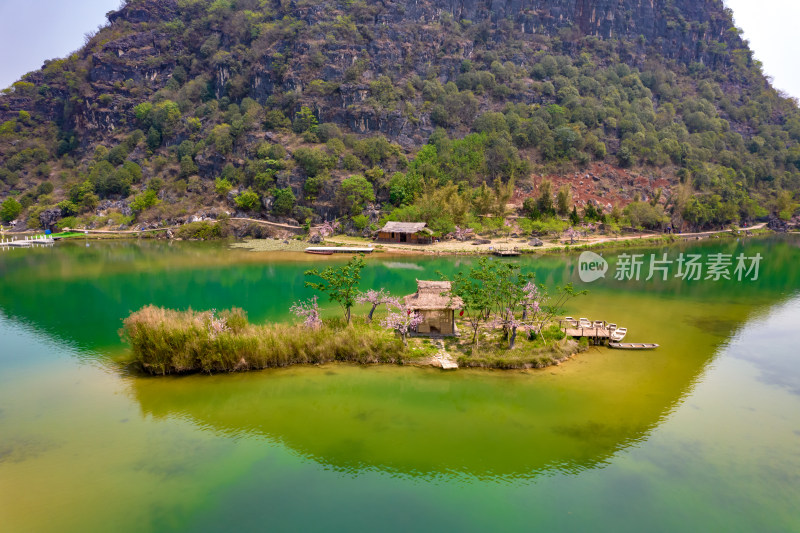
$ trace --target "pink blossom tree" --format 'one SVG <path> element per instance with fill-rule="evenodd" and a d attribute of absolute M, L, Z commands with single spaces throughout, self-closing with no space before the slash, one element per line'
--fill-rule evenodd
<path fill-rule="evenodd" d="M 534 315 L 540 311 L 540 304 L 539 300 L 540 294 L 540 290 L 533 281 L 529 281 L 523 288 L 523 300 L 522 304 L 523 308 L 523 313 L 522 320 L 527 320 L 532 313 Z"/>
<path fill-rule="evenodd" d="M 311 299 L 294 303 L 291 308 L 291 312 L 300 318 L 304 319 L 303 325 L 310 329 L 318 329 L 322 326 L 322 322 L 317 301 L 317 297 L 315 294 Z"/>
<path fill-rule="evenodd" d="M 558 287 L 552 292 L 548 292 L 542 287 L 538 292 L 535 299 L 531 304 L 527 319 L 530 326 L 528 329 L 537 335 L 541 335 L 542 330 L 553 321 L 554 317 L 563 313 L 566 303 L 575 297 L 587 294 L 588 290 L 576 291 L 571 283 L 562 287 Z"/>
<path fill-rule="evenodd" d="M 340 224 L 338 220 L 334 220 L 332 221 L 326 222 L 322 224 L 319 229 L 319 234 L 324 238 L 334 235 L 337 229 L 339 228 Z"/>
<path fill-rule="evenodd" d="M 217 337 L 221 333 L 229 330 L 226 318 L 217 315 L 216 309 L 212 309 L 209 313 L 208 321 L 209 335 L 212 339 Z"/>
<path fill-rule="evenodd" d="M 570 228 L 566 230 L 564 234 L 566 238 L 570 239 L 570 244 L 574 244 L 575 240 L 575 239 L 580 237 L 580 233 L 573 228 L 571 226 Z"/>
<path fill-rule="evenodd" d="M 385 304 L 389 304 L 393 299 L 388 292 L 383 289 L 377 291 L 371 289 L 366 292 L 360 293 L 356 298 L 356 303 L 368 303 L 372 305 L 368 315 L 368 321 L 372 322 L 373 315 L 378 306 Z"/>
<path fill-rule="evenodd" d="M 389 302 L 390 310 L 386 317 L 381 323 L 382 327 L 396 331 L 401 337 L 405 346 L 407 346 L 407 335 L 422 323 L 423 319 L 422 315 L 407 307 L 404 303 L 397 299 L 393 299 Z"/>
<path fill-rule="evenodd" d="M 460 241 L 464 241 L 468 239 L 473 233 L 473 229 L 469 228 L 462 228 L 456 225 L 453 235 L 456 240 Z"/>

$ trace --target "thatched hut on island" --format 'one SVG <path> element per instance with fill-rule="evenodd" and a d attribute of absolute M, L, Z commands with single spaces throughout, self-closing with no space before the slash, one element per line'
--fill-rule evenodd
<path fill-rule="evenodd" d="M 433 240 L 432 235 L 432 231 L 426 227 L 426 223 L 422 222 L 418 223 L 391 221 L 393 222 L 387 222 L 385 226 L 379 231 L 377 241 L 399 243 L 422 244 L 431 244 Z"/>
<path fill-rule="evenodd" d="M 429 281 L 417 280 L 418 289 L 416 293 L 406 296 L 404 300 L 407 308 L 422 315 L 423 321 L 417 326 L 416 333 L 424 335 L 441 335 L 448 336 L 457 335 L 458 331 L 455 324 L 455 311 L 463 306 L 463 301 L 459 298 L 450 295 L 451 285 L 450 281 Z"/>

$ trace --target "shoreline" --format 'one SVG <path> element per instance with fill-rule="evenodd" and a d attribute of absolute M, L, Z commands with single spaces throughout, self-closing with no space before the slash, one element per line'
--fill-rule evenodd
<path fill-rule="evenodd" d="M 717 238 L 756 237 L 774 233 L 763 223 L 745 228 L 717 230 L 704 232 L 675 234 L 651 233 L 639 233 L 623 236 L 595 235 L 569 243 L 560 238 L 535 247 L 528 243 L 535 237 L 490 239 L 490 243 L 475 245 L 470 241 L 458 241 L 450 240 L 427 245 L 407 245 L 391 243 L 379 243 L 367 238 L 341 235 L 326 239 L 318 245 L 349 246 L 357 245 L 373 247 L 376 254 L 407 255 L 451 255 L 456 256 L 471 255 L 475 256 L 490 255 L 500 250 L 513 250 L 525 255 L 556 253 L 597 249 L 610 249 L 676 243 Z M 312 243 L 292 237 L 280 237 L 263 239 L 251 238 L 237 239 L 227 238 L 207 240 L 228 243 L 229 248 L 258 252 L 277 252 L 302 253 Z M 159 233 L 175 229 L 166 227 L 139 231 L 123 230 L 81 230 L 79 235 L 71 235 L 58 239 L 63 241 L 88 240 L 121 240 L 160 239 Z M 35 235 L 43 232 L 2 232 L 5 237 Z M 174 238 L 169 240 L 194 242 L 203 240 Z M 786 234 L 798 234 L 800 231 L 790 231 Z"/>
<path fill-rule="evenodd" d="M 548 242 L 538 248 L 527 245 L 528 239 L 508 240 L 502 239 L 494 240 L 489 244 L 473 245 L 468 242 L 448 241 L 426 245 L 407 245 L 380 243 L 358 237 L 336 236 L 318 245 L 343 246 L 369 246 L 374 248 L 373 256 L 477 256 L 491 255 L 498 250 L 514 250 L 523 255 L 544 255 L 584 251 L 644 247 L 659 245 L 670 245 L 712 239 L 763 237 L 774 233 L 761 225 L 757 227 L 686 234 L 639 234 L 627 236 L 597 236 L 572 243 L 558 243 Z M 200 242 L 212 242 L 223 243 L 229 250 L 239 250 L 249 253 L 274 253 L 300 256 L 312 244 L 305 240 L 274 238 L 258 239 L 252 238 L 238 239 L 226 238 L 222 239 L 169 239 L 169 241 Z M 72 235 L 57 240 L 64 242 L 85 240 L 98 241 L 113 241 L 166 240 L 153 235 L 158 230 L 152 230 L 144 234 L 137 232 L 118 232 L 97 230 L 88 234 Z M 800 231 L 788 231 L 786 235 L 798 235 Z M 14 236 L 24 236 L 26 233 L 14 233 Z M 39 234 L 42 232 L 30 232 L 30 234 Z M 348 254 L 337 254 L 344 257 Z M 314 256 L 317 261 L 320 256 Z"/>

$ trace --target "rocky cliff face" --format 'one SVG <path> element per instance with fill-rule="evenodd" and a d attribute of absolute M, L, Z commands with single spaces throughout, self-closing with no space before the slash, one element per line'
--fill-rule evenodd
<path fill-rule="evenodd" d="M 648 50 L 681 64 L 702 63 L 724 69 L 722 52 L 745 47 L 720 0 L 427 0 L 370 2 L 273 2 L 276 32 L 244 40 L 252 47 L 248 50 L 226 48 L 236 44 L 226 30 L 233 20 L 187 35 L 196 7 L 180 8 L 175 0 L 135 1 L 110 14 L 111 27 L 101 42 L 81 51 L 88 63 L 85 75 L 90 87 L 69 91 L 62 80 L 48 78 L 46 69 L 29 77 L 35 85 L 47 85 L 50 98 L 35 101 L 23 93 L 6 96 L 0 108 L 0 120 L 9 120 L 21 109 L 35 109 L 55 121 L 66 120 L 65 129 L 107 132 L 132 121 L 131 95 L 125 86 L 141 86 L 143 95 L 164 87 L 175 67 L 191 55 L 202 56 L 209 39 L 215 39 L 223 57 L 212 57 L 214 96 L 237 96 L 244 84 L 248 95 L 263 103 L 272 96 L 292 91 L 303 92 L 314 78 L 339 84 L 334 92 L 304 99 L 313 105 L 322 120 L 340 123 L 361 134 L 377 130 L 395 138 L 417 143 L 433 130 L 427 116 L 412 124 L 400 113 L 358 109 L 370 96 L 369 86 L 349 81 L 348 72 L 360 70 L 366 83 L 379 74 L 425 76 L 434 66 L 443 83 L 456 80 L 462 61 L 474 58 L 476 45 L 491 50 L 510 37 L 523 44 L 511 61 L 524 66 L 540 48 L 539 36 L 558 36 L 559 52 L 571 52 L 576 42 L 588 36 L 617 45 L 622 42 L 621 58 L 635 64 L 644 60 Z M 103 105 L 91 99 L 101 91 L 115 97 Z M 237 83 L 237 91 L 231 91 L 232 82 Z"/>
<path fill-rule="evenodd" d="M 692 187 L 709 195 L 709 212 L 724 212 L 724 220 L 754 216 L 751 194 L 770 209 L 787 210 L 794 202 L 779 193 L 800 188 L 800 119 L 796 105 L 773 91 L 720 0 L 129 0 L 83 48 L 66 59 L 51 61 L 0 95 L 0 194 L 25 194 L 30 205 L 60 201 L 75 184 L 89 180 L 100 197 L 118 200 L 142 190 L 150 179 L 171 191 L 163 203 L 186 202 L 175 212 L 218 201 L 213 179 L 223 178 L 238 191 L 252 189 L 261 194 L 265 211 L 287 216 L 269 200 L 276 189 L 293 191 L 304 220 L 311 210 L 326 218 L 345 213 L 338 185 L 352 174 L 365 174 L 379 203 L 399 205 L 415 195 L 421 180 L 456 183 L 463 188 L 513 179 L 530 194 L 536 176 L 574 176 L 573 196 L 583 201 L 611 198 L 622 203 L 682 185 L 685 203 Z M 46 180 L 65 183 L 54 198 L 36 191 Z M 591 165 L 617 166 L 595 181 Z M 698 225 L 710 218 L 697 206 Z M 267 145 L 286 147 L 274 153 Z"/>

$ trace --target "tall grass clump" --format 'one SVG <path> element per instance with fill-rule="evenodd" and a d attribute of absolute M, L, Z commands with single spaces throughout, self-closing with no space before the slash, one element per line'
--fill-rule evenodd
<path fill-rule="evenodd" d="M 196 372 L 215 373 L 260 369 L 298 364 L 318 364 L 335 361 L 365 363 L 402 363 L 406 361 L 403 344 L 392 332 L 376 328 L 360 322 L 347 325 L 339 321 L 327 322 L 317 329 L 285 324 L 255 325 L 249 323 L 244 310 L 236 309 L 225 311 L 176 311 L 153 306 L 147 306 L 125 318 L 121 335 L 131 344 L 133 360 L 146 372 L 159 375 Z"/>

